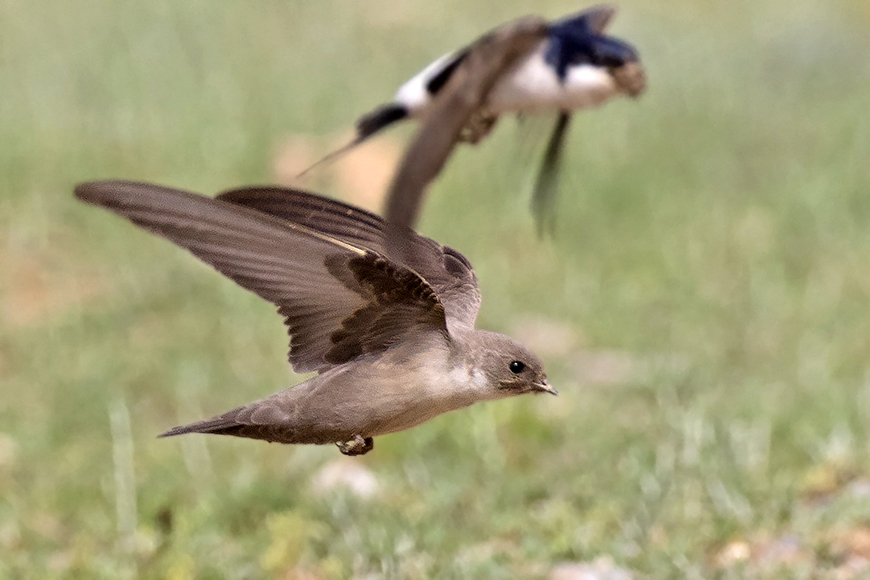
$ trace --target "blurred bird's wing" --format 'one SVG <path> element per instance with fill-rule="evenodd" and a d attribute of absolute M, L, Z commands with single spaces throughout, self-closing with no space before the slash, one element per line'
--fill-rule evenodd
<path fill-rule="evenodd" d="M 217 196 L 218 200 L 230 202 L 260 211 L 322 233 L 361 248 L 383 255 L 388 255 L 385 238 L 386 225 L 383 219 L 373 213 L 333 200 L 290 188 L 264 186 L 242 188 L 225 192 Z M 470 262 L 459 252 L 420 235 L 407 228 L 397 228 L 396 235 L 401 237 L 402 245 L 414 248 L 403 256 L 389 256 L 399 264 L 415 272 L 429 284 L 443 305 L 449 326 L 455 324 L 473 328 L 481 299 L 476 276 Z"/>
<path fill-rule="evenodd" d="M 75 189 L 76 196 L 84 201 L 107 208 L 127 218 L 134 223 L 183 247 L 240 285 L 278 306 L 291 335 L 289 360 L 297 372 L 323 371 L 361 356 L 381 352 L 410 333 L 432 331 L 447 332 L 444 308 L 429 283 L 413 271 L 389 260 L 381 253 L 303 224 L 285 220 L 240 205 L 195 194 L 149 184 L 118 181 L 83 183 Z M 304 195 L 312 205 L 316 205 L 317 196 Z M 365 219 L 358 219 L 361 232 L 365 227 Z M 355 220 L 349 215 L 346 225 Z"/>
<path fill-rule="evenodd" d="M 398 226 L 414 227 L 427 186 L 439 174 L 460 137 L 460 133 L 474 113 L 480 110 L 493 86 L 519 59 L 528 54 L 546 37 L 547 23 L 542 18 L 529 16 L 515 20 L 496 29 L 478 40 L 469 47 L 442 89 L 437 94 L 424 123 L 404 155 L 388 192 L 385 213 L 387 221 Z"/>
<path fill-rule="evenodd" d="M 563 27 L 576 30 L 581 29 L 597 34 L 603 34 L 616 14 L 617 10 L 615 6 L 605 4 L 591 7 L 584 10 L 571 16 L 563 18 L 553 22 L 552 26 L 557 27 Z"/>

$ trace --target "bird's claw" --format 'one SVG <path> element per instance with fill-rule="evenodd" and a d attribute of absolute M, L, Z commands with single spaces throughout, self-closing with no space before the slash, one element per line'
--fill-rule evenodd
<path fill-rule="evenodd" d="M 373 437 L 364 438 L 360 435 L 356 435 L 348 441 L 342 442 L 336 442 L 336 445 L 342 454 L 350 456 L 356 456 L 365 454 L 373 449 Z"/>
<path fill-rule="evenodd" d="M 498 120 L 498 116 L 481 110 L 476 112 L 472 115 L 467 123 L 462 129 L 459 136 L 460 141 L 472 144 L 476 144 L 490 133 Z"/>

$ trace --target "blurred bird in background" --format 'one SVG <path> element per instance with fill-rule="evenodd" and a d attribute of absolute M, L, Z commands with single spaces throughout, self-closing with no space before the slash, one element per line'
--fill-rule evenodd
<path fill-rule="evenodd" d="M 378 216 L 342 203 L 300 191 L 278 188 L 248 188 L 227 192 L 216 199 L 145 183 L 110 181 L 78 185 L 77 198 L 113 211 L 143 228 L 177 243 L 246 289 L 278 306 L 291 335 L 289 361 L 297 372 L 318 372 L 312 379 L 208 420 L 174 428 L 163 437 L 195 432 L 230 435 L 282 443 L 336 444 L 345 455 L 361 455 L 373 449 L 373 437 L 410 428 L 438 415 L 479 402 L 528 393 L 557 393 L 547 382 L 543 365 L 535 355 L 505 335 L 474 329 L 481 296 L 471 264 L 460 253 L 406 229 L 394 229 L 392 237 L 408 249 L 405 260 L 389 258 L 384 223 Z"/>
<path fill-rule="evenodd" d="M 458 118 L 462 120 L 460 131 L 453 136 L 456 142 L 478 143 L 490 132 L 501 114 L 514 113 L 519 115 L 556 112 L 556 119 L 534 187 L 532 206 L 540 229 L 545 228 L 545 220 L 551 220 L 557 175 L 560 169 L 565 136 L 573 112 L 597 106 L 619 95 L 638 96 L 646 89 L 646 75 L 635 48 L 626 42 L 604 33 L 617 11 L 612 6 L 596 6 L 569 17 L 549 23 L 537 17 L 525 17 L 503 25 L 464 48 L 439 58 L 399 88 L 392 102 L 381 105 L 356 121 L 356 137 L 347 145 L 329 154 L 303 172 L 343 153 L 393 124 L 408 119 L 418 119 L 426 125 L 443 126 Z M 474 98 L 453 99 L 449 107 L 437 107 L 451 84 L 471 84 L 478 93 Z M 388 199 L 386 218 L 391 222 L 413 227 L 417 212 L 395 212 L 396 204 Z"/>

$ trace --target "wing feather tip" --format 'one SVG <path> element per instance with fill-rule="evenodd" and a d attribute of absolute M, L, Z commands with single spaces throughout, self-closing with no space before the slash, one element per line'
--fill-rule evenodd
<path fill-rule="evenodd" d="M 98 181 L 78 183 L 74 189 L 74 194 L 76 198 L 89 203 L 98 203 L 106 198 L 107 188 L 106 186 L 112 182 Z"/>
<path fill-rule="evenodd" d="M 75 197 L 87 203 L 110 207 L 123 203 L 124 198 L 130 198 L 145 188 L 157 190 L 168 190 L 164 187 L 145 183 L 123 180 L 99 180 L 76 184 L 74 191 Z"/>

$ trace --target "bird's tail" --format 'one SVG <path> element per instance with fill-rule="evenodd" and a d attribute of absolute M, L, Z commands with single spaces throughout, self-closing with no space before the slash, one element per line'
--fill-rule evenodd
<path fill-rule="evenodd" d="M 326 162 L 334 159 L 360 144 L 376 133 L 390 125 L 407 118 L 409 114 L 408 109 L 400 104 L 390 103 L 380 106 L 362 117 L 356 123 L 356 135 L 353 140 L 336 150 L 329 153 L 301 172 L 297 177 L 302 177 L 316 167 Z"/>
<path fill-rule="evenodd" d="M 246 406 L 239 407 L 221 415 L 205 420 L 173 428 L 157 437 L 169 437 L 191 433 L 203 433 L 256 439 L 288 444 L 295 443 L 320 443 L 331 442 L 309 437 L 307 438 L 289 423 L 285 414 L 274 404 L 269 403 L 276 397 L 286 397 L 286 392 L 282 391 L 272 396 Z"/>
<path fill-rule="evenodd" d="M 541 166 L 535 181 L 532 197 L 532 210 L 537 226 L 538 234 L 541 238 L 546 234 L 553 234 L 555 230 L 556 215 L 555 208 L 555 199 L 558 188 L 558 175 L 560 171 L 563 157 L 564 138 L 571 118 L 567 112 L 561 111 L 559 115 L 548 143 Z"/>
<path fill-rule="evenodd" d="M 223 415 L 207 420 L 200 421 L 186 425 L 175 427 L 159 435 L 160 438 L 169 437 L 190 433 L 234 434 L 233 432 L 242 426 L 237 421 L 234 416 L 236 412 L 230 412 Z"/>

